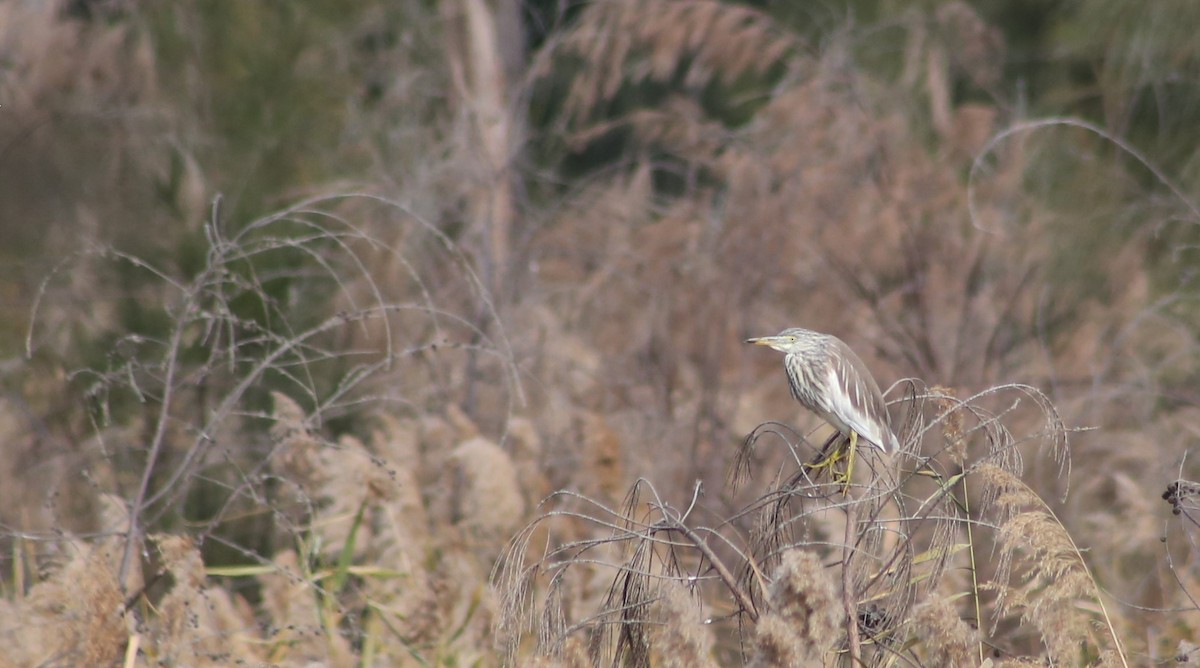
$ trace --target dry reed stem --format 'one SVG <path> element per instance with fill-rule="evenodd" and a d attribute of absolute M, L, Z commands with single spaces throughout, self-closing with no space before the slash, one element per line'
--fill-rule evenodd
<path fill-rule="evenodd" d="M 844 544 L 842 548 L 841 581 L 845 629 L 846 631 L 848 656 L 852 666 L 862 662 L 862 653 L 859 629 L 858 596 L 854 580 L 852 565 L 854 560 L 859 533 L 857 505 L 852 501 L 845 506 L 845 521 Z"/>

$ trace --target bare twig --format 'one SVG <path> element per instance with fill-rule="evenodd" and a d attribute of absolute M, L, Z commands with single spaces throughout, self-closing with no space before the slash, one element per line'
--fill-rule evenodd
<path fill-rule="evenodd" d="M 681 522 L 675 524 L 673 529 L 683 534 L 704 556 L 712 565 L 723 583 L 737 601 L 741 608 L 753 622 L 757 622 L 759 615 L 753 603 L 747 593 L 737 584 L 737 580 L 720 559 L 696 532 Z"/>

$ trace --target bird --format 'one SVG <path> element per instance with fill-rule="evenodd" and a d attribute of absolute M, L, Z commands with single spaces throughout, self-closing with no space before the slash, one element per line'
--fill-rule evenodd
<path fill-rule="evenodd" d="M 784 365 L 791 394 L 800 404 L 824 420 L 850 441 L 850 459 L 845 477 L 849 477 L 855 446 L 860 438 L 885 453 L 896 453 L 900 443 L 891 427 L 887 406 L 878 385 L 858 355 L 845 343 L 835 336 L 801 328 L 787 328 L 778 335 L 747 339 L 745 343 L 769 347 L 785 354 Z"/>

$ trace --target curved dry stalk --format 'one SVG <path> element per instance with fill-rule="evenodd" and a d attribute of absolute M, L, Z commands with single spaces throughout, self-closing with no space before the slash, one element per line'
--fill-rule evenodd
<path fill-rule="evenodd" d="M 480 312 L 494 319 L 497 313 L 482 282 L 475 275 L 467 258 L 445 234 L 395 202 L 364 193 L 312 198 L 249 224 L 230 237 L 218 223 L 219 205 L 214 203 L 214 220 L 204 226 L 208 247 L 203 265 L 191 276 L 181 277 L 149 260 L 108 247 L 84 252 L 61 263 L 42 283 L 34 303 L 25 346 L 31 356 L 43 306 L 53 295 L 53 283 L 72 263 L 116 261 L 144 274 L 163 294 L 161 314 L 168 325 L 161 337 L 126 333 L 111 358 L 120 366 L 73 371 L 71 379 L 92 378 L 90 393 L 106 411 L 108 395 L 127 389 L 141 404 L 154 404 L 137 484 L 132 493 L 118 580 L 125 583 L 147 527 L 177 506 L 163 502 L 181 496 L 234 419 L 263 417 L 249 406 L 266 380 L 294 388 L 312 407 L 313 425 L 390 397 L 363 392 L 401 359 L 413 359 L 436 352 L 440 336 L 443 346 L 468 348 L 496 359 L 510 380 L 509 406 L 524 399 L 505 328 L 494 326 L 489 336 L 479 330 Z M 457 271 L 480 306 L 468 314 L 453 306 L 439 304 L 423 269 L 366 229 L 327 207 L 357 200 L 402 210 L 451 259 L 438 272 Z M 272 291 L 284 283 L 300 294 L 307 290 L 347 306 L 338 313 L 308 324 Z M 211 535 L 246 491 L 259 485 L 265 459 L 250 464 L 201 535 Z M 371 277 L 378 257 L 389 257 L 408 274 L 409 285 L 382 286 Z M 475 343 L 464 346 L 444 341 L 450 331 L 474 332 Z M 423 340 L 401 341 L 395 327 L 402 321 Z M 370 340 L 366 346 L 345 346 L 350 335 Z M 195 405 L 187 400 L 201 391 L 205 405 Z"/>

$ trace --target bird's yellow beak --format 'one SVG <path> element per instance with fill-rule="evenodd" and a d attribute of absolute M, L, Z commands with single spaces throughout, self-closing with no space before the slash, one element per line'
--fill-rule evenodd
<path fill-rule="evenodd" d="M 750 344 L 762 346 L 770 346 L 774 344 L 777 337 L 760 337 L 758 338 L 751 338 L 746 340 L 745 343 Z"/>

